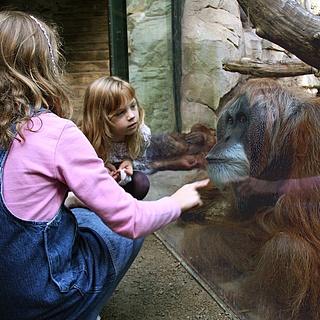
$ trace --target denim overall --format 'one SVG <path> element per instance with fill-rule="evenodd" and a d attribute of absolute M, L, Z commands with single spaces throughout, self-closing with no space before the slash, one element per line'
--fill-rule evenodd
<path fill-rule="evenodd" d="M 96 319 L 104 305 L 128 269 L 141 248 L 143 239 L 131 240 L 120 236 L 112 231 L 92 212 L 83 208 L 75 208 L 72 212 L 62 205 L 59 211 L 51 222 L 24 221 L 14 216 L 6 206 L 3 197 L 3 188 L 2 184 L 3 168 L 8 151 L 0 149 L 0 183 L 1 187 L 0 204 L 0 250 L 1 254 L 0 269 L 0 319 L 5 320 L 31 319 L 36 320 L 48 319 L 53 320 L 87 320 Z"/>

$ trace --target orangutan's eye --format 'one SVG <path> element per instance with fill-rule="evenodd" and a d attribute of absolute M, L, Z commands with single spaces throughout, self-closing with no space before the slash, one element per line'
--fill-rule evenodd
<path fill-rule="evenodd" d="M 233 124 L 233 118 L 230 116 L 228 116 L 227 119 L 227 123 L 231 125 Z"/>

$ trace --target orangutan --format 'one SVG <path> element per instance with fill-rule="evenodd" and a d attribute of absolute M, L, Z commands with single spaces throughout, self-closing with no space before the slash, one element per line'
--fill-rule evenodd
<path fill-rule="evenodd" d="M 229 287 L 240 306 L 249 312 L 253 312 L 261 319 L 302 320 L 309 319 L 320 320 L 320 99 L 301 92 L 296 88 L 292 90 L 281 85 L 276 80 L 260 79 L 252 79 L 247 82 L 236 95 L 223 109 L 217 124 L 217 142 L 206 157 L 208 163 L 207 172 L 213 184 L 223 193 L 227 192 L 230 209 L 204 225 L 187 229 L 183 245 L 186 258 L 203 276 L 225 283 L 233 283 Z M 213 193 L 211 202 L 215 201 Z"/>

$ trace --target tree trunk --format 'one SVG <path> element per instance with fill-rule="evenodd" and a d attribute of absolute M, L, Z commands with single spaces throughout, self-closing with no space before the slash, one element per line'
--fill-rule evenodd
<path fill-rule="evenodd" d="M 313 14 L 299 5 L 295 0 L 237 0 L 241 7 L 246 13 L 256 29 L 257 35 L 278 45 L 290 52 L 306 63 L 320 70 L 320 17 Z"/>

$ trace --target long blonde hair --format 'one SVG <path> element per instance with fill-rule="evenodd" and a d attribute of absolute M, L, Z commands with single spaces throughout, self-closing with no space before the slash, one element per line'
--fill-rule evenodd
<path fill-rule="evenodd" d="M 110 77 L 106 76 L 98 79 L 91 83 L 87 88 L 84 95 L 83 116 L 79 123 L 79 127 L 89 140 L 100 158 L 107 162 L 109 158 L 112 141 L 112 134 L 111 129 L 114 125 L 110 119 L 116 110 L 124 106 L 133 99 L 136 99 L 139 115 L 139 121 L 137 130 L 133 135 L 129 136 L 126 141 L 127 149 L 132 159 L 135 159 L 140 153 L 143 140 L 141 133 L 141 127 L 143 123 L 144 111 L 137 100 L 134 88 L 131 84 L 117 77 L 111 76 Z"/>
<path fill-rule="evenodd" d="M 8 149 L 15 136 L 14 124 L 18 135 L 17 140 L 25 140 L 20 128 L 30 120 L 33 112 L 35 113 L 42 107 L 62 117 L 71 117 L 72 111 L 70 104 L 69 97 L 70 90 L 63 76 L 63 69 L 65 61 L 59 51 L 61 44 L 55 25 L 50 26 L 41 20 L 24 12 L 7 10 L 0 12 L 0 146 Z M 30 105 L 34 106 L 34 111 L 30 111 Z"/>

